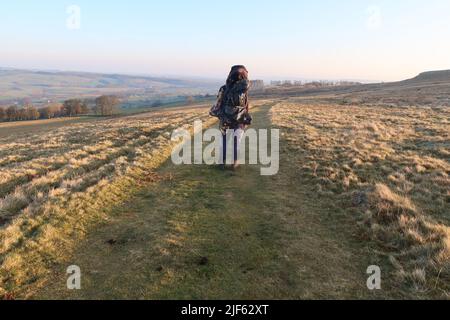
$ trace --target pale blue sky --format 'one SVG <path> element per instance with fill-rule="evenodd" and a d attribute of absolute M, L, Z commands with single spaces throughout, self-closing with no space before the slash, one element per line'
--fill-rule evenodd
<path fill-rule="evenodd" d="M 187 0 L 144 1 L 132 0 L 122 1 L 84 0 L 17 0 L 1 2 L 0 7 L 0 66 L 7 67 L 74 70 L 165 75 L 200 76 L 222 78 L 232 64 L 247 64 L 253 78 L 302 78 L 392 80 L 407 78 L 425 70 L 450 69 L 450 1 L 446 0 L 319 0 L 315 1 L 283 0 L 272 1 L 260 0 L 235 1 Z M 78 5 L 81 10 L 80 30 L 70 30 L 65 24 L 70 15 L 65 11 L 69 5 Z"/>

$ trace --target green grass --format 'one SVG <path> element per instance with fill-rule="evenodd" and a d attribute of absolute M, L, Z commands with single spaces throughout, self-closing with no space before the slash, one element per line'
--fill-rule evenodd
<path fill-rule="evenodd" d="M 391 297 L 391 292 L 373 294 L 367 290 L 365 270 L 372 261 L 365 254 L 366 247 L 353 237 L 356 227 L 342 224 L 344 216 L 334 206 L 319 204 L 317 199 L 307 187 L 297 185 L 293 179 L 287 179 L 292 173 L 292 164 L 284 164 L 279 175 L 274 177 L 261 177 L 258 167 L 245 166 L 235 173 L 208 166 L 175 166 L 169 161 L 158 170 L 159 179 L 141 190 L 124 205 L 114 209 L 108 222 L 90 232 L 67 264 L 78 264 L 82 270 L 82 291 L 67 291 L 66 286 L 65 266 L 61 264 L 43 290 L 37 293 L 35 298 L 122 299 L 244 299 L 368 298 Z M 255 127 L 266 128 L 271 125 L 268 118 L 269 105 L 255 111 Z"/>

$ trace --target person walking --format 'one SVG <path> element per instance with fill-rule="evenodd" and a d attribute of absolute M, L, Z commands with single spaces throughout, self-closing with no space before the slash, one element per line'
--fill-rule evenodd
<path fill-rule="evenodd" d="M 228 146 L 233 146 L 233 169 L 237 169 L 239 165 L 238 157 L 239 155 L 239 147 L 242 137 L 247 126 L 251 125 L 252 121 L 252 117 L 249 113 L 249 103 L 248 92 L 250 87 L 250 83 L 248 75 L 248 70 L 242 65 L 237 65 L 232 67 L 225 85 L 220 88 L 216 104 L 210 109 L 210 115 L 219 118 L 220 124 L 219 124 L 222 135 L 222 154 L 221 158 L 223 168 L 227 164 L 228 150 Z M 233 138 L 233 142 L 228 140 Z"/>

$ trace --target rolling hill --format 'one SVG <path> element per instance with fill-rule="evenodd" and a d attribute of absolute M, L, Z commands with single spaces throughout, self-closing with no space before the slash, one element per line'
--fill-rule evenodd
<path fill-rule="evenodd" d="M 420 73 L 419 75 L 412 79 L 408 80 L 405 81 L 408 82 L 450 82 L 450 70 L 444 70 L 440 71 L 432 71 Z"/>
<path fill-rule="evenodd" d="M 434 71 L 424 72 L 411 79 L 396 82 L 376 83 L 345 86 L 314 88 L 290 87 L 272 87 L 259 96 L 271 97 L 275 96 L 280 97 L 306 97 L 326 99 L 329 97 L 334 101 L 339 98 L 342 104 L 361 104 L 373 106 L 421 106 L 444 107 L 450 106 L 450 70 L 445 70 L 441 71 Z"/>
<path fill-rule="evenodd" d="M 150 98 L 156 95 L 202 94 L 211 92 L 217 89 L 218 83 L 208 80 L 184 79 L 143 76 L 78 72 L 20 70 L 0 68 L 0 105 L 6 105 L 14 103 L 20 103 L 26 98 L 38 105 L 49 100 L 56 101 L 77 97 L 88 98 L 106 94 L 116 94 L 128 97 Z"/>
<path fill-rule="evenodd" d="M 234 171 L 206 165 L 176 165 L 170 160 L 174 144 L 170 135 L 175 129 L 190 127 L 195 120 L 202 120 L 206 127 L 218 125 L 208 114 L 208 106 L 202 105 L 155 109 L 147 113 L 109 118 L 89 118 L 0 124 L 0 299 L 290 299 L 448 299 L 450 295 L 450 145 L 450 108 L 446 107 L 450 85 L 440 73 L 425 73 L 413 80 L 391 83 L 344 87 L 306 93 L 295 88 L 280 90 L 269 99 L 251 98 L 252 129 L 277 129 L 281 130 L 279 150 L 280 172 L 273 176 L 260 176 L 261 165 L 244 165 Z M 67 267 L 76 264 L 82 271 L 82 290 L 67 290 Z M 382 290 L 369 290 L 367 284 L 368 266 L 378 266 L 382 272 Z"/>

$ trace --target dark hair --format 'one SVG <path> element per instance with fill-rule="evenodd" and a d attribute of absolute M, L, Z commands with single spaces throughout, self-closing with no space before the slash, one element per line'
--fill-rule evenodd
<path fill-rule="evenodd" d="M 227 81 L 227 85 L 231 85 L 238 81 L 243 80 L 248 80 L 248 71 L 245 66 L 241 65 L 236 65 L 232 67 L 229 75 Z"/>

